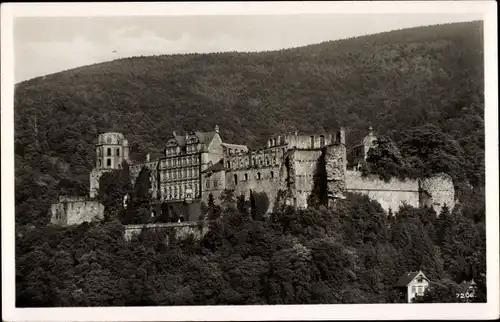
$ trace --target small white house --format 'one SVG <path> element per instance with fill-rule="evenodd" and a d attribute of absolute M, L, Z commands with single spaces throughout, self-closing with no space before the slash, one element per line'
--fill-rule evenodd
<path fill-rule="evenodd" d="M 422 271 L 416 272 L 409 272 L 399 278 L 398 282 L 396 283 L 395 287 L 401 291 L 404 297 L 405 302 L 411 303 L 413 298 L 417 295 L 422 296 L 429 285 L 429 279 L 424 275 Z"/>

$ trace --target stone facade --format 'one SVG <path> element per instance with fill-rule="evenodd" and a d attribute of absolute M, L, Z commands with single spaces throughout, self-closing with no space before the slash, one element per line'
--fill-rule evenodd
<path fill-rule="evenodd" d="M 140 235 L 142 231 L 146 230 L 157 231 L 161 231 L 168 232 L 173 230 L 175 233 L 175 239 L 183 239 L 187 238 L 191 236 L 196 239 L 200 239 L 203 235 L 207 233 L 208 229 L 207 225 L 200 226 L 200 224 L 196 222 L 186 222 L 182 223 L 155 223 L 151 224 L 129 225 L 125 225 L 124 236 L 125 241 L 131 241 L 133 237 Z"/>
<path fill-rule="evenodd" d="M 50 223 L 54 225 L 63 226 L 69 226 L 82 224 L 84 222 L 98 221 L 103 219 L 104 213 L 104 206 L 95 200 L 90 199 L 86 197 L 72 197 L 60 196 L 58 202 L 51 205 L 50 212 L 51 218 Z"/>

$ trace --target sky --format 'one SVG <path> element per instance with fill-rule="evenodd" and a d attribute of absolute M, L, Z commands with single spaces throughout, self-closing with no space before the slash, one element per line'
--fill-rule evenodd
<path fill-rule="evenodd" d="M 16 83 L 36 77 L 50 74 L 69 69 L 126 57 L 184 53 L 199 53 L 233 51 L 254 51 L 273 50 L 307 45 L 327 41 L 405 28 L 463 21 L 481 20 L 481 16 L 477 14 L 305 14 L 301 15 L 274 15 L 262 16 L 256 15 L 196 16 L 62 17 L 23 17 L 14 19 L 14 69 Z"/>

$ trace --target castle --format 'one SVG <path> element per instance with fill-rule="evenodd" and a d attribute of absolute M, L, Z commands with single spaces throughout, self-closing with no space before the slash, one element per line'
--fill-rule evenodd
<path fill-rule="evenodd" d="M 145 162 L 135 163 L 130 161 L 128 142 L 121 133 L 104 133 L 99 135 L 96 144 L 96 164 L 90 175 L 90 196 L 81 200 L 61 197 L 58 203 L 52 204 L 52 224 L 71 225 L 102 217 L 103 210 L 96 198 L 102 173 L 119 169 L 124 161 L 129 162 L 131 181 L 135 181 L 141 169 L 146 166 L 150 171 L 151 194 L 157 205 L 165 203 L 185 221 L 198 220 L 200 202 L 207 202 L 211 194 L 216 202 L 225 189 L 233 190 L 236 197 L 243 195 L 248 200 L 251 194 L 265 194 L 269 202 L 267 212 L 272 211 L 278 198 L 283 195 L 285 204 L 306 209 L 315 196 L 331 205 L 338 199 L 343 199 L 348 192 L 366 194 L 370 199 L 378 201 L 385 210 L 396 212 L 403 203 L 415 207 L 432 206 L 438 214 L 445 204 L 452 209 L 455 203 L 453 182 L 447 174 L 440 174 L 430 178 L 402 181 L 394 178 L 388 183 L 373 175 L 363 176 L 359 170 L 360 162 L 366 158 L 368 151 L 377 143 L 372 128 L 362 142 L 347 153 L 344 128 L 332 133 L 308 135 L 296 133 L 276 136 L 269 138 L 265 147 L 250 151 L 247 146 L 223 142 L 217 125 L 212 132 L 188 132 L 181 135 L 174 132 L 167 138 L 163 155 L 151 161 L 148 154 Z"/>

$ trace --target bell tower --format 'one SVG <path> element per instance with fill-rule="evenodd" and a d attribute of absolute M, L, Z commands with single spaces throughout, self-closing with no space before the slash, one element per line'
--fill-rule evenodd
<path fill-rule="evenodd" d="M 90 174 L 90 198 L 95 198 L 97 194 L 99 185 L 99 180 L 104 172 L 121 169 L 123 161 L 129 161 L 129 149 L 128 142 L 122 133 L 109 132 L 107 133 L 103 133 L 98 136 L 95 149 L 96 151 L 96 160 L 95 167 Z"/>

